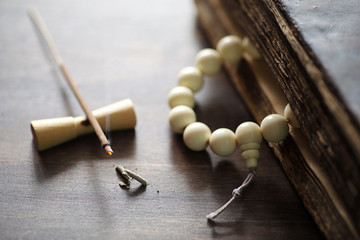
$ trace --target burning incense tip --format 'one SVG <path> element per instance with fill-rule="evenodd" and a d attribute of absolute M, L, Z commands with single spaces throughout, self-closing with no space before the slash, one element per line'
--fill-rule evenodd
<path fill-rule="evenodd" d="M 104 149 L 107 153 L 110 157 L 113 153 L 113 151 L 110 145 L 106 145 L 105 144 Z"/>

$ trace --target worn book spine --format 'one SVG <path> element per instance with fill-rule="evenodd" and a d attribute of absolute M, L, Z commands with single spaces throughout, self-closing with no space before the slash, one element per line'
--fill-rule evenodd
<path fill-rule="evenodd" d="M 225 69 L 258 123 L 267 115 L 271 113 L 277 113 L 282 114 L 283 107 L 289 102 L 301 126 L 300 130 L 291 129 L 290 137 L 278 144 L 270 144 L 288 177 L 293 184 L 303 202 L 326 237 L 330 239 L 358 239 L 360 235 L 360 209 L 358 204 L 360 200 L 360 170 L 359 166 L 360 146 L 360 135 L 359 124 L 337 93 L 336 88 L 331 82 L 331 78 L 313 53 L 303 40 L 295 25 L 280 1 L 224 0 L 196 0 L 199 22 L 211 46 L 215 47 L 218 41 L 224 36 L 231 34 L 243 37 L 249 37 L 260 53 L 262 60 L 258 61 L 252 59 L 247 56 L 236 66 L 226 64 Z"/>

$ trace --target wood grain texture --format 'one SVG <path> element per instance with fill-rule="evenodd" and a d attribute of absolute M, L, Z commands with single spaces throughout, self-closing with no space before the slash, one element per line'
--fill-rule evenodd
<path fill-rule="evenodd" d="M 307 207 L 327 237 L 336 239 L 353 238 L 359 238 L 359 208 L 357 204 L 359 197 L 359 164 L 358 159 L 359 133 L 358 120 L 350 109 L 354 103 L 346 105 L 335 84 L 331 79 L 338 76 L 332 76 L 324 68 L 316 56 L 317 52 L 313 52 L 306 43 L 308 39 L 313 40 L 309 35 L 305 39 L 301 37 L 301 29 L 297 29 L 296 22 L 298 15 L 291 14 L 298 7 L 309 7 L 309 1 L 300 4 L 287 2 L 293 8 L 291 13 L 278 1 L 217 1 L 197 1 L 200 19 L 213 46 L 218 42 L 220 38 L 228 34 L 233 34 L 241 36 L 249 36 L 257 46 L 273 73 L 261 72 L 264 67 L 261 63 L 253 62 L 247 58 L 237 66 L 227 66 L 228 71 L 237 88 L 259 123 L 267 114 L 275 112 L 282 113 L 284 105 L 289 101 L 302 125 L 301 132 L 292 131 L 292 136 L 294 140 L 288 139 L 282 144 L 275 144 L 271 145 L 280 159 L 286 173 L 292 181 Z M 345 81 L 349 82 L 353 81 L 353 75 L 359 72 L 354 68 Z M 349 11 L 352 20 L 356 19 L 356 9 Z M 348 89 L 350 94 L 356 94 L 357 90 Z M 319 14 L 315 16 L 322 21 L 326 21 Z M 338 68 L 342 68 L 345 64 L 338 64 Z M 335 52 L 339 50 L 334 43 Z M 315 41 L 311 44 L 323 44 Z M 351 4 L 349 6 L 340 11 L 346 11 Z M 358 45 L 354 44 L 356 53 Z M 317 19 L 313 15 L 313 22 Z M 328 67 L 326 60 L 324 64 Z"/>
<path fill-rule="evenodd" d="M 240 185 L 248 171 L 238 152 L 228 158 L 220 158 L 207 151 L 195 153 L 185 147 L 180 136 L 173 134 L 168 125 L 167 93 L 176 84 L 178 71 L 185 66 L 194 64 L 194 58 L 199 49 L 208 46 L 196 25 L 196 10 L 192 1 L 81 1 L 67 1 L 51 2 L 39 0 L 34 1 L 52 33 L 61 54 L 92 110 L 125 98 L 133 99 L 138 120 L 135 130 L 107 133 L 115 153 L 110 159 L 103 152 L 95 135 L 88 135 L 40 153 L 34 147 L 29 124 L 31 120 L 56 117 L 81 115 L 82 111 L 65 81 L 52 66 L 34 27 L 26 14 L 27 0 L 0 1 L 0 100 L 0 130 L 2 134 L 0 145 L 0 229 L 1 239 L 243 239 L 322 239 L 322 235 L 295 192 L 273 154 L 265 143 L 261 147 L 261 161 L 256 179 L 241 200 L 237 202 L 213 224 L 208 224 L 204 216 L 225 202 L 230 197 L 232 189 Z M 198 119 L 207 123 L 213 129 L 224 127 L 235 129 L 240 122 L 252 119 L 250 112 L 232 85 L 226 74 L 222 73 L 206 81 L 204 88 L 196 95 Z M 150 184 L 145 189 L 134 181 L 127 192 L 118 186 L 119 179 L 114 169 L 118 163 L 146 177 Z"/>

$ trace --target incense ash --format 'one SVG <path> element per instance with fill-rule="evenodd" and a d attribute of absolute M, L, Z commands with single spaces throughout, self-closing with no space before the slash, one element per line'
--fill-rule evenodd
<path fill-rule="evenodd" d="M 147 186 L 148 184 L 147 180 L 138 174 L 126 168 L 121 165 L 119 165 L 114 169 L 125 179 L 126 183 L 125 183 L 121 181 L 119 182 L 119 186 L 122 188 L 129 189 L 130 187 L 130 183 L 131 179 L 134 179 L 140 183 L 144 186 Z"/>

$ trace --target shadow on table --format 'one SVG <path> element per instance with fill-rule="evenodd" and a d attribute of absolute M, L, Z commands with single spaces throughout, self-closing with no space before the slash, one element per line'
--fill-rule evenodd
<path fill-rule="evenodd" d="M 183 136 L 172 134 L 171 138 L 171 143 L 170 154 L 172 157 L 174 168 L 185 176 L 189 187 L 195 191 L 201 191 L 210 188 L 212 192 L 215 196 L 211 198 L 220 199 L 218 203 L 222 202 L 220 197 L 231 195 L 232 191 L 236 186 L 244 177 L 240 172 L 233 159 L 229 158 L 221 158 L 209 153 L 208 150 L 197 152 L 188 149 L 185 145 L 181 137 Z"/>
<path fill-rule="evenodd" d="M 39 182 L 45 181 L 50 178 L 56 175 L 66 171 L 74 166 L 79 162 L 84 161 L 99 161 L 108 160 L 109 158 L 100 146 L 97 137 L 93 134 L 82 136 L 76 139 L 39 153 L 33 145 L 33 153 L 34 169 L 36 177 Z M 111 133 L 112 146 L 116 155 L 115 158 L 130 158 L 134 156 L 136 149 L 136 135 L 135 130 L 125 130 Z M 118 153 L 116 149 L 122 149 Z"/>
<path fill-rule="evenodd" d="M 173 162 L 173 165 L 176 170 L 184 175 L 188 186 L 192 189 L 196 191 L 200 191 L 207 188 L 209 183 L 207 179 L 212 173 L 212 168 L 211 161 L 209 155 L 206 151 L 195 152 L 188 149 L 185 145 L 182 139 L 182 135 L 175 134 L 169 131 L 170 135 L 170 155 Z"/>

